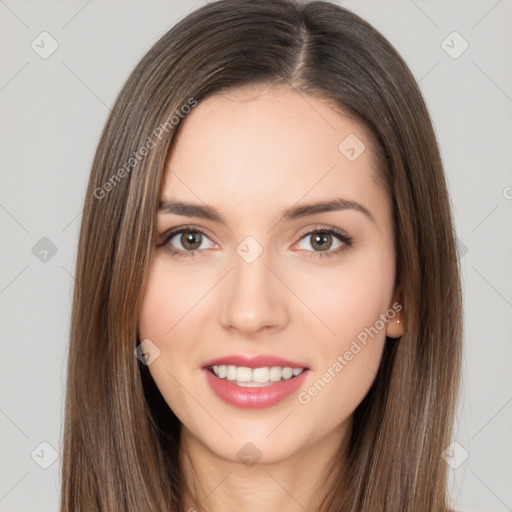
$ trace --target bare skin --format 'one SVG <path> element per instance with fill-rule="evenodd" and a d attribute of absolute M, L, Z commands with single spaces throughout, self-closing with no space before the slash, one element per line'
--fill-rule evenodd
<path fill-rule="evenodd" d="M 170 155 L 161 199 L 213 206 L 226 222 L 161 212 L 158 219 L 159 246 L 155 249 L 139 321 L 140 340 L 151 339 L 161 353 L 148 368 L 163 396 L 182 424 L 182 459 L 186 488 L 183 510 L 296 512 L 316 511 L 333 458 L 340 445 L 346 446 L 351 432 L 353 412 L 367 394 L 380 363 L 384 346 L 403 334 L 402 312 L 396 311 L 394 233 L 391 200 L 376 180 L 369 140 L 359 126 L 334 110 L 326 101 L 299 94 L 289 86 L 257 87 L 215 95 L 199 103 L 186 118 Z M 231 354 L 270 354 L 305 363 L 310 371 L 301 389 L 273 406 L 246 410 L 223 401 L 212 391 L 205 378 L 204 362 Z M 364 205 L 373 218 L 356 209 L 325 211 L 289 220 L 279 220 L 287 208 L 339 198 Z M 164 244 L 163 235 L 185 225 L 205 232 L 196 236 L 200 247 L 192 251 L 182 241 L 188 234 L 176 234 Z M 338 145 L 352 133 L 367 147 L 352 162 Z M 257 242 L 248 251 L 264 250 L 249 264 L 236 249 L 249 235 Z M 256 464 L 249 467 L 237 454 L 251 442 L 262 456 Z M 317 243 L 315 235 L 332 226 L 352 238 L 352 246 L 334 234 Z M 375 325 L 379 331 L 362 344 L 361 333 Z M 308 392 L 320 378 L 324 384 L 319 391 Z M 394 315 L 385 322 L 377 322 L 392 309 Z M 190 467 L 191 460 L 197 473 L 195 484 Z M 361 350 L 354 349 L 354 339 Z M 336 463 L 343 468 L 343 458 Z"/>

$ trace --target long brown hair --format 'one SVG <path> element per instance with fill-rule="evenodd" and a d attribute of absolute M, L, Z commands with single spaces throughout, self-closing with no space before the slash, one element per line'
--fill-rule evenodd
<path fill-rule="evenodd" d="M 322 97 L 356 120 L 371 135 L 381 177 L 391 197 L 394 210 L 397 288 L 401 294 L 406 332 L 400 339 L 386 344 L 378 373 L 368 394 L 355 411 L 345 480 L 326 490 L 321 510 L 344 512 L 381 511 L 412 512 L 449 510 L 447 491 L 447 467 L 440 454 L 449 443 L 459 387 L 462 334 L 462 306 L 457 246 L 441 159 L 428 111 L 412 74 L 391 44 L 368 23 L 347 10 L 329 2 L 284 0 L 223 0 L 205 5 L 179 22 L 150 49 L 133 71 L 119 95 L 104 128 L 92 166 L 83 213 L 77 259 L 68 365 L 63 448 L 61 512 L 107 512 L 179 511 L 183 494 L 179 460 L 180 423 L 163 399 L 147 368 L 133 353 L 138 344 L 137 321 L 155 241 L 156 218 L 166 158 L 182 118 L 204 98 L 229 88 L 252 84 L 288 84 L 301 93 Z"/>

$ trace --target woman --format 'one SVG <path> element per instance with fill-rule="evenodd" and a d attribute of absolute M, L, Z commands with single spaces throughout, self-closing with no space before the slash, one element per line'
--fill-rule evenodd
<path fill-rule="evenodd" d="M 295 510 L 328 511 L 450 511 L 444 450 L 449 444 L 459 383 L 462 329 L 461 294 L 455 238 L 443 168 L 429 115 L 413 76 L 392 46 L 370 25 L 351 12 L 328 2 L 224 0 L 201 7 L 181 21 L 159 40 L 136 67 L 118 97 L 101 138 L 91 172 L 80 235 L 69 358 L 63 464 L 62 511 Z"/>

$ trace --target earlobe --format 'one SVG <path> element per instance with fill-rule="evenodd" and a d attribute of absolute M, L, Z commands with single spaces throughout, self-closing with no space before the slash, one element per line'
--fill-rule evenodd
<path fill-rule="evenodd" d="M 386 336 L 393 338 L 397 338 L 401 337 L 404 333 L 405 329 L 403 311 L 403 307 L 400 303 L 400 309 L 397 311 L 395 308 L 395 316 L 391 319 L 389 321 L 386 328 Z"/>
<path fill-rule="evenodd" d="M 402 336 L 405 331 L 404 308 L 402 298 L 403 298 L 402 291 L 399 285 L 395 290 L 393 294 L 393 300 L 391 308 L 395 314 L 393 316 L 389 315 L 389 321 L 386 328 L 386 336 L 393 338 L 398 338 Z"/>

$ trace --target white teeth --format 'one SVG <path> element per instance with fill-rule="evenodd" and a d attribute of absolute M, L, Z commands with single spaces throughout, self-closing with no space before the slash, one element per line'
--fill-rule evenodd
<path fill-rule="evenodd" d="M 283 379 L 290 379 L 293 375 L 293 371 L 291 367 L 284 367 L 282 371 L 282 375 Z"/>
<path fill-rule="evenodd" d="M 287 380 L 299 375 L 304 371 L 304 368 L 278 367 L 263 367 L 257 368 L 239 367 L 231 365 L 216 365 L 212 367 L 215 375 L 222 379 L 227 378 L 227 380 L 236 382 L 237 385 L 244 387 L 259 387 L 283 380 Z"/>
<path fill-rule="evenodd" d="M 236 380 L 236 376 L 237 370 L 235 366 L 230 365 L 228 366 L 227 367 L 227 371 L 226 378 L 229 380 Z"/>
<path fill-rule="evenodd" d="M 270 372 L 269 368 L 263 367 L 265 368 L 256 368 L 252 370 L 252 379 L 254 382 L 261 383 L 265 383 L 269 382 L 269 378 Z"/>
<path fill-rule="evenodd" d="M 269 377 L 271 382 L 276 382 L 282 379 L 282 371 L 281 367 L 273 367 L 271 368 L 270 369 L 270 375 Z"/>
<path fill-rule="evenodd" d="M 251 382 L 252 378 L 252 372 L 251 368 L 243 367 L 238 367 L 236 370 L 236 380 L 240 382 L 244 382 L 247 383 Z"/>

